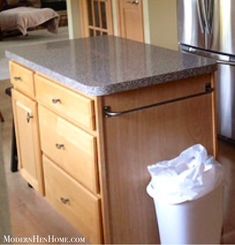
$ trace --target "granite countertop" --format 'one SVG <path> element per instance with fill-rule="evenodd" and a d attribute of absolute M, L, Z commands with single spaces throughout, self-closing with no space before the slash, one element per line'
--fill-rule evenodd
<path fill-rule="evenodd" d="M 111 36 L 101 36 L 97 37 L 79 39 L 46 43 L 22 47 L 10 48 L 6 51 L 6 57 L 47 76 L 54 80 L 71 88 L 92 96 L 100 96 L 163 83 L 209 73 L 216 70 L 216 64 L 214 60 L 189 54 L 183 54 L 178 52 L 120 38 Z"/>

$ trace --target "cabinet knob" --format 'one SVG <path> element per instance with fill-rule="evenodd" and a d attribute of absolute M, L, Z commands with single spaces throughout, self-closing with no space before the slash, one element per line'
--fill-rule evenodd
<path fill-rule="evenodd" d="M 55 104 L 61 104 L 61 100 L 57 98 L 57 100 L 55 97 L 53 100 L 52 98 L 52 103 Z"/>
<path fill-rule="evenodd" d="M 62 150 L 60 149 L 65 149 L 65 148 L 64 144 L 57 144 L 55 145 L 57 149 Z"/>
<path fill-rule="evenodd" d="M 71 201 L 67 198 L 61 197 L 60 200 L 63 204 L 69 204 L 70 202 Z"/>
<path fill-rule="evenodd" d="M 19 76 L 15 76 L 13 79 L 16 81 L 22 81 L 22 78 Z"/>
<path fill-rule="evenodd" d="M 33 120 L 33 115 L 31 115 L 28 111 L 27 113 L 27 117 L 26 118 L 28 124 L 32 118 Z"/>

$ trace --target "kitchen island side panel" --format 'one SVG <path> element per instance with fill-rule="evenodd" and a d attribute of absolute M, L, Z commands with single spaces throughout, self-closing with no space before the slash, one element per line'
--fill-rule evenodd
<path fill-rule="evenodd" d="M 106 182 L 108 190 L 108 196 L 110 225 L 111 243 L 142 243 L 146 244 L 155 243 L 159 243 L 153 200 L 146 194 L 146 187 L 149 182 L 150 178 L 146 167 L 159 161 L 173 158 L 186 148 L 194 144 L 201 143 L 207 148 L 210 154 L 215 154 L 216 150 L 215 137 L 215 116 L 213 111 L 214 101 L 214 93 L 210 93 L 174 102 L 130 113 L 104 119 L 104 124 L 106 171 Z M 123 107 L 121 94 L 104 97 L 104 105 L 113 108 L 117 111 Z M 129 96 L 130 104 L 141 105 L 145 96 L 148 97 L 148 93 L 140 92 L 140 98 Z M 159 92 L 157 87 L 153 87 L 152 89 Z M 175 91 L 170 92 L 173 95 Z M 179 86 L 182 84 L 178 81 Z"/>

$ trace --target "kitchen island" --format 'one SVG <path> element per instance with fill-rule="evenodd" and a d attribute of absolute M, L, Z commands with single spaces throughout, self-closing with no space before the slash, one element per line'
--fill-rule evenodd
<path fill-rule="evenodd" d="M 215 85 L 214 81 L 215 61 L 208 59 L 180 53 L 115 37 L 105 36 L 35 45 L 34 46 L 9 49 L 6 54 L 10 60 L 11 80 L 13 84 L 13 106 L 21 175 L 37 190 L 92 243 L 159 243 L 156 221 L 153 202 L 145 190 L 150 178 L 146 167 L 161 160 L 173 158 L 192 144 L 201 143 L 207 148 L 210 154 L 216 155 Z"/>

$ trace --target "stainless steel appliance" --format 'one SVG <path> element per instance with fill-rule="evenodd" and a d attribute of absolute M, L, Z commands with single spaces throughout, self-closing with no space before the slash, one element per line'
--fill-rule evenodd
<path fill-rule="evenodd" d="M 218 64 L 217 81 L 218 91 L 218 105 L 219 127 L 219 135 L 229 140 L 235 141 L 235 0 L 178 0 L 178 25 L 179 41 L 182 52 L 188 52 L 217 59 Z"/>

